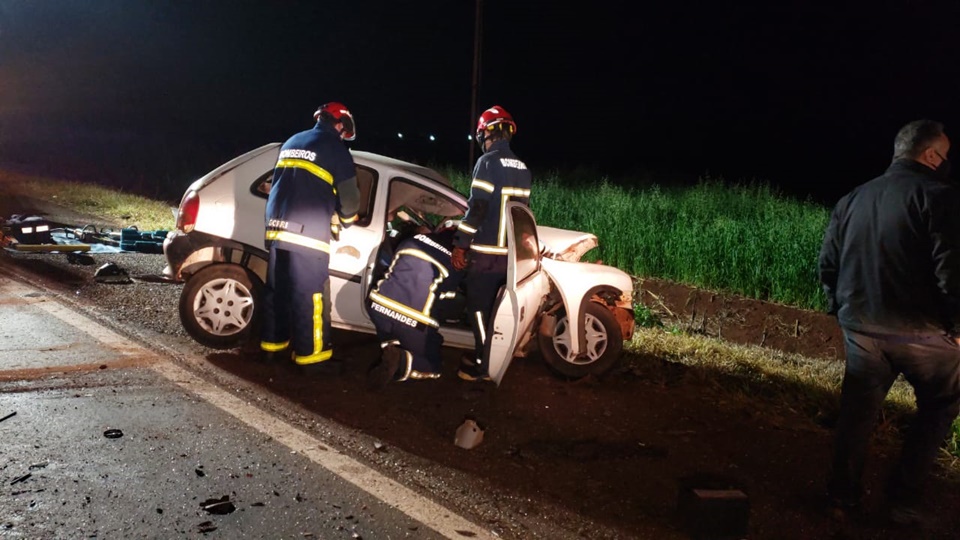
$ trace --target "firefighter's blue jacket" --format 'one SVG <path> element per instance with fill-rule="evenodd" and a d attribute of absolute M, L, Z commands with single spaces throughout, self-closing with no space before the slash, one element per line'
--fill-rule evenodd
<path fill-rule="evenodd" d="M 418 234 L 400 243 L 385 277 L 370 291 L 371 309 L 413 328 L 440 327 L 434 315 L 438 304 L 454 296 L 461 274 L 453 269 L 451 262 L 452 237 L 455 231 L 451 230 L 432 234 Z"/>
<path fill-rule="evenodd" d="M 305 253 L 329 252 L 329 243 L 331 239 L 331 219 L 337 214 L 343 227 L 348 227 L 356 221 L 359 201 L 355 166 L 351 155 L 334 128 L 320 120 L 314 128 L 295 134 L 285 142 L 281 148 L 266 208 L 266 240 L 268 250 L 271 242 L 276 242 L 278 248 Z"/>
<path fill-rule="evenodd" d="M 455 242 L 456 247 L 468 248 L 479 253 L 502 255 L 507 254 L 505 204 L 510 201 L 517 201 L 529 205 L 531 182 L 531 174 L 524 163 L 512 151 L 507 140 L 498 140 L 491 144 L 490 148 L 478 159 L 473 172 L 473 177 L 467 213 L 459 226 Z"/>

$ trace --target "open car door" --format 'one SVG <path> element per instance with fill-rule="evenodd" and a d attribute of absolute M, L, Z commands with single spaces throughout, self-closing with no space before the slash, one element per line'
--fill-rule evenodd
<path fill-rule="evenodd" d="M 505 217 L 508 263 L 506 284 L 501 289 L 493 310 L 491 329 L 492 334 L 485 345 L 484 357 L 491 379 L 499 385 L 514 356 L 517 347 L 527 340 L 522 339 L 537 319 L 542 302 L 549 289 L 548 276 L 541 270 L 539 242 L 535 220 L 530 210 L 520 203 L 511 202 L 506 205 L 504 212 Z"/>

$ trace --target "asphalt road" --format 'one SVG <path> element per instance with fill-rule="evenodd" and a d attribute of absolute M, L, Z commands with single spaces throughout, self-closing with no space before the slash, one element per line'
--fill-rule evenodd
<path fill-rule="evenodd" d="M 190 372 L 161 351 L 149 349 L 69 308 L 42 290 L 0 274 L 0 430 L 0 537 L 37 539 L 54 538 L 494 538 L 493 533 L 367 467 L 322 440 L 258 406 L 255 399 L 226 390 Z"/>

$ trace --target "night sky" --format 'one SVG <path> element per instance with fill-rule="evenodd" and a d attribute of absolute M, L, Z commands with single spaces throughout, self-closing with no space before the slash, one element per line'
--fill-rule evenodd
<path fill-rule="evenodd" d="M 941 120 L 960 137 L 960 2 L 876 1 L 858 9 L 811 1 L 745 2 L 586 2 L 572 8 L 548 1 L 484 0 L 478 109 L 498 104 L 508 109 L 520 125 L 514 148 L 536 174 L 578 166 L 619 178 L 653 171 L 662 182 L 708 174 L 732 180 L 763 180 L 794 194 L 832 203 L 847 189 L 883 171 L 890 159 L 894 133 L 905 122 L 923 117 Z M 426 162 L 448 162 L 467 171 L 475 113 L 471 109 L 475 0 L 300 2 L 266 1 L 0 0 L 0 162 L 87 174 L 119 175 L 134 162 L 140 175 L 166 177 L 196 166 L 200 174 L 235 154 L 271 141 L 280 141 L 312 124 L 311 114 L 320 103 L 344 101 L 357 118 L 358 137 L 351 147 Z"/>

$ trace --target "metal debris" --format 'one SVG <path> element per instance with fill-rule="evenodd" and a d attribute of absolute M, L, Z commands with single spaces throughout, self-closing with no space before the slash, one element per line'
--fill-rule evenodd
<path fill-rule="evenodd" d="M 200 504 L 201 508 L 207 512 L 213 514 L 222 515 L 232 513 L 236 509 L 233 503 L 229 499 L 229 495 L 225 495 L 219 499 L 209 499 L 201 503 Z"/>
<path fill-rule="evenodd" d="M 24 481 L 30 478 L 33 475 L 30 473 L 28 473 L 24 475 L 17 478 L 16 478 L 10 482 L 10 486 Z"/>
<path fill-rule="evenodd" d="M 103 436 L 107 438 L 114 439 L 119 438 L 123 436 L 123 432 L 119 429 L 108 429 L 103 432 Z"/>

